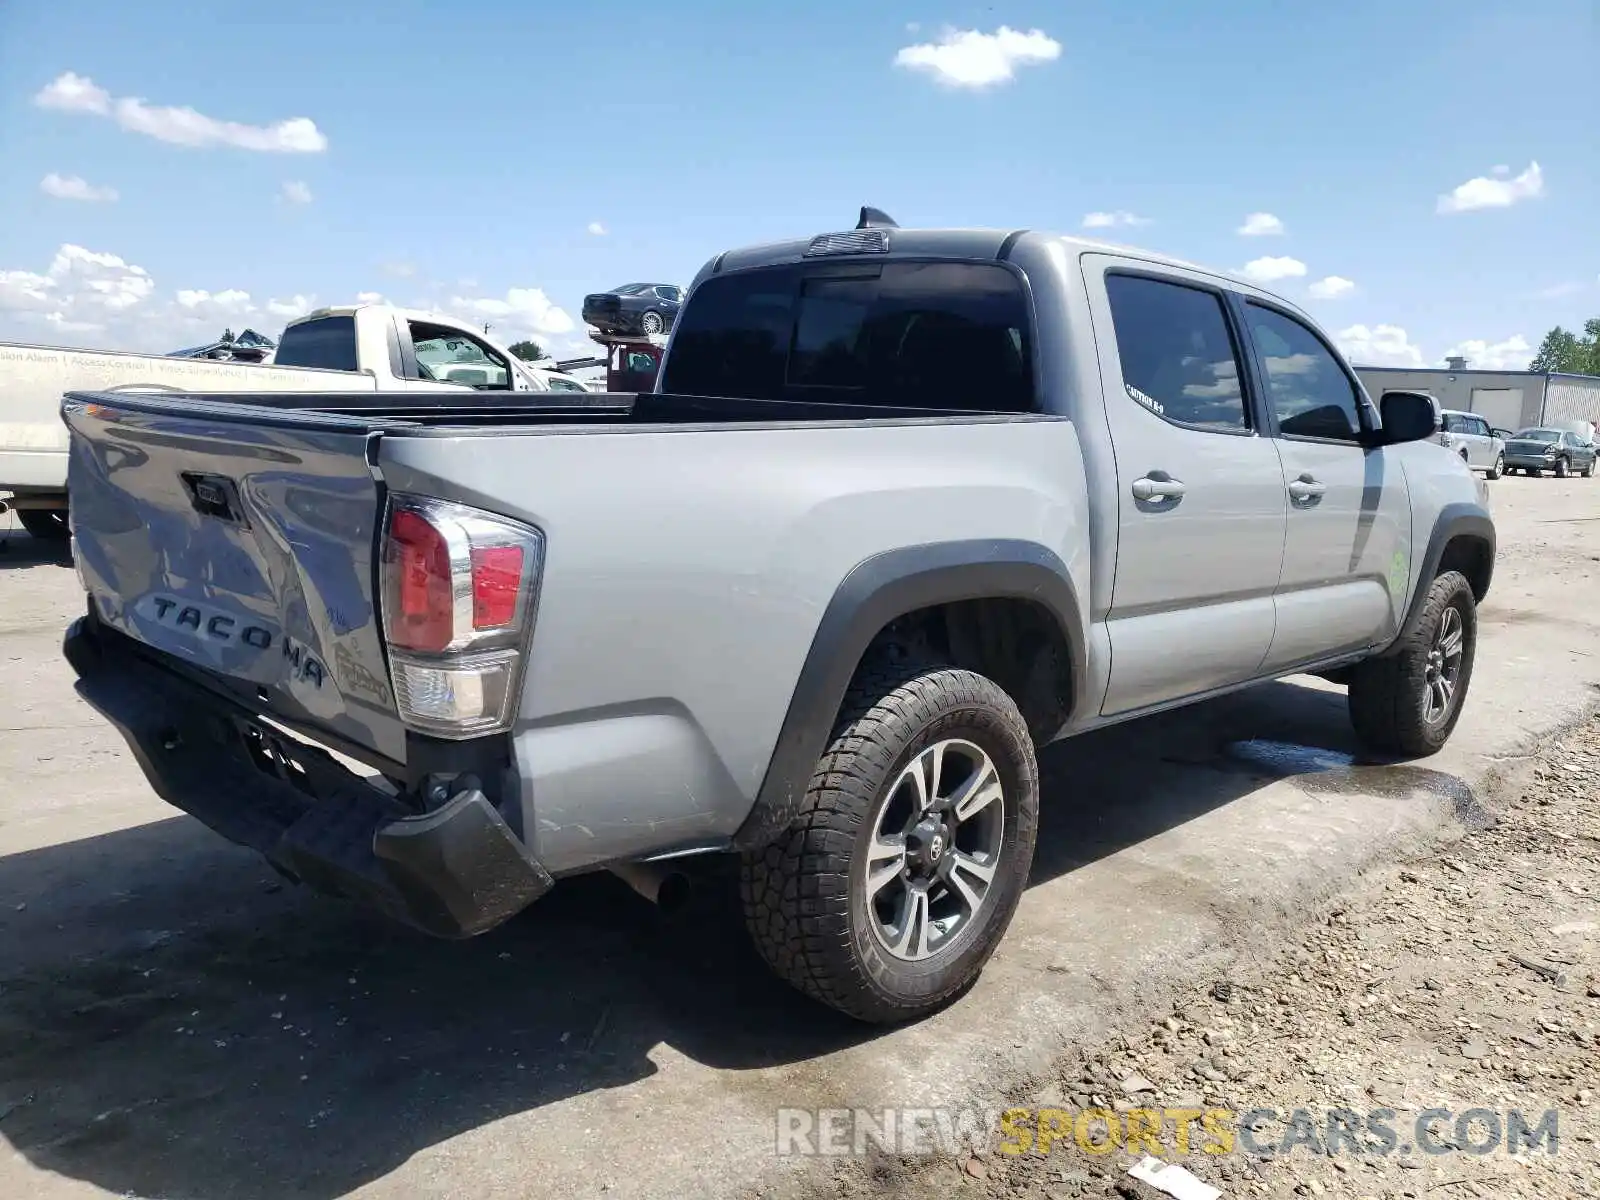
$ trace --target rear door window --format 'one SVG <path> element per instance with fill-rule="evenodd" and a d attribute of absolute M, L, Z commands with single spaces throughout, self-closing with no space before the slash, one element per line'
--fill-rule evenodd
<path fill-rule="evenodd" d="M 1105 282 L 1125 390 L 1130 399 L 1171 422 L 1216 432 L 1245 433 L 1250 425 L 1241 384 L 1241 371 L 1220 294 L 1169 280 L 1108 273 Z"/>
<path fill-rule="evenodd" d="M 355 324 L 353 316 L 332 316 L 293 325 L 285 330 L 274 358 L 275 365 L 350 371 L 358 371 Z"/>
<path fill-rule="evenodd" d="M 830 264 L 825 268 L 780 267 L 755 270 L 704 280 L 680 316 L 663 383 L 665 392 L 1025 413 L 1035 407 L 1027 299 L 1017 278 L 1003 267 L 983 263 L 907 262 L 873 265 Z"/>

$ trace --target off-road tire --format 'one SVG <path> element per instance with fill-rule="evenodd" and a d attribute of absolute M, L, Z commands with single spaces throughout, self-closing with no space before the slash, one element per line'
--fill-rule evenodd
<path fill-rule="evenodd" d="M 1477 633 L 1475 601 L 1469 582 L 1460 572 L 1450 571 L 1438 575 L 1430 584 L 1419 621 L 1391 653 L 1360 662 L 1351 671 L 1348 693 L 1348 710 L 1358 738 L 1368 751 L 1385 755 L 1421 758 L 1438 752 L 1448 740 L 1460 716 L 1470 684 Z M 1460 671 L 1449 708 L 1441 720 L 1430 723 L 1424 717 L 1425 674 L 1428 656 L 1439 630 L 1445 609 L 1454 605 L 1459 611 L 1465 636 Z"/>
<path fill-rule="evenodd" d="M 68 541 L 71 536 L 66 509 L 17 509 L 17 516 L 24 529 L 33 537 L 40 540 L 59 543 Z"/>
<path fill-rule="evenodd" d="M 1027 724 L 1009 695 L 988 678 L 966 670 L 912 663 L 878 664 L 862 668 L 850 687 L 828 745 L 819 760 L 798 816 L 773 844 L 743 856 L 740 891 L 747 925 L 759 953 L 779 976 L 804 993 L 856 1019 L 874 1023 L 904 1022 L 933 1012 L 957 997 L 974 981 L 1003 936 L 1025 886 L 1035 847 L 1039 772 Z M 865 885 L 866 850 L 878 801 L 913 756 L 936 741 L 953 737 L 969 739 L 990 754 L 1004 789 L 1003 837 L 992 893 L 967 929 L 933 957 L 913 962 L 889 956 L 868 923 L 864 905 L 851 900 Z"/>
<path fill-rule="evenodd" d="M 1494 465 L 1487 473 L 1488 480 L 1498 480 L 1505 472 L 1504 454 L 1498 456 Z"/>

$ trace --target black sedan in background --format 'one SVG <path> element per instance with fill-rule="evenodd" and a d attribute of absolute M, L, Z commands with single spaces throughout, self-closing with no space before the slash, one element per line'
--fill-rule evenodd
<path fill-rule="evenodd" d="M 682 303 L 682 289 L 674 285 L 649 283 L 631 283 L 584 297 L 581 313 L 583 321 L 604 333 L 654 335 L 667 332 L 672 328 Z"/>
<path fill-rule="evenodd" d="M 1597 451 L 1594 444 L 1579 434 L 1555 428 L 1530 428 L 1518 432 L 1506 442 L 1504 453 L 1507 473 L 1519 471 L 1529 475 L 1537 476 L 1548 470 L 1558 477 L 1566 477 L 1575 474 L 1590 478 L 1596 470 Z"/>

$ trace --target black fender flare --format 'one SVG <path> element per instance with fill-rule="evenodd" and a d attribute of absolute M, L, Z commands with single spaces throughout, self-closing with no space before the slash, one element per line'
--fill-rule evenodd
<path fill-rule="evenodd" d="M 1449 544 L 1459 536 L 1484 543 L 1487 548 L 1486 563 L 1480 587 L 1474 580 L 1475 595 L 1480 602 L 1487 593 L 1492 579 L 1497 543 L 1495 525 L 1488 511 L 1478 503 L 1457 502 L 1443 506 L 1428 541 L 1415 588 L 1402 623 L 1393 640 L 1379 654 L 1385 655 L 1393 653 L 1401 643 L 1417 626 L 1432 582 L 1437 576 L 1442 558 Z"/>
<path fill-rule="evenodd" d="M 1079 711 L 1086 680 L 1085 636 L 1078 598 L 1062 559 L 1044 545 L 1020 539 L 976 539 L 905 546 L 869 557 L 852 568 L 835 591 L 816 629 L 754 804 L 732 840 L 736 849 L 755 849 L 771 843 L 798 815 L 810 780 L 833 728 L 850 682 L 873 639 L 895 618 L 943 603 L 992 598 L 1026 599 L 1044 606 L 1056 619 L 1069 652 L 1073 712 Z"/>

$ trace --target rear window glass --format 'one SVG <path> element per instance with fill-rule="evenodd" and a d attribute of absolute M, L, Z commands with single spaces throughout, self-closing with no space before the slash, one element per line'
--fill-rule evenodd
<path fill-rule="evenodd" d="M 690 394 L 1021 412 L 1034 409 L 1028 309 L 1021 285 L 1009 271 L 986 263 L 891 263 L 853 275 L 846 266 L 766 268 L 705 280 L 680 316 L 662 384 L 663 391 Z"/>
<path fill-rule="evenodd" d="M 354 320 L 353 316 L 335 316 L 302 323 L 286 328 L 274 359 L 276 365 L 354 371 L 358 369 Z"/>

